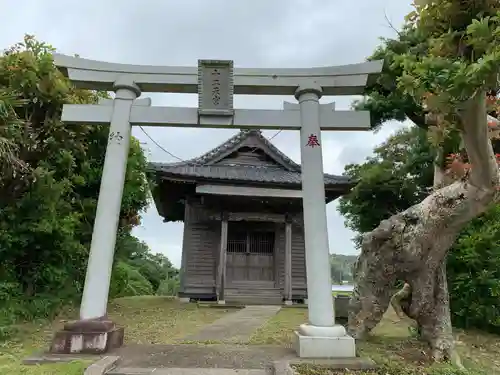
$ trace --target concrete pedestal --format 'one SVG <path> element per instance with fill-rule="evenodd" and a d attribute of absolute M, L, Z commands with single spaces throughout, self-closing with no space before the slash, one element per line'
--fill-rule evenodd
<path fill-rule="evenodd" d="M 112 321 L 106 320 L 82 320 L 73 322 L 67 323 L 61 331 L 56 332 L 52 341 L 50 349 L 50 353 L 65 354 L 101 354 L 122 346 L 124 339 L 124 328 L 116 326 Z"/>
<path fill-rule="evenodd" d="M 318 327 L 304 324 L 300 326 L 298 331 L 295 331 L 295 338 L 294 347 L 297 354 L 300 358 L 352 358 L 356 357 L 355 339 L 347 335 L 344 327 L 340 325 L 335 325 L 331 327 Z"/>

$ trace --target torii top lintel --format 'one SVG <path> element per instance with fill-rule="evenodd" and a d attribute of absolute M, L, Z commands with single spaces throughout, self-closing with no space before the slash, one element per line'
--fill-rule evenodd
<path fill-rule="evenodd" d="M 303 68 L 282 68 L 278 69 L 268 68 L 234 68 L 234 93 L 252 95 L 293 95 L 298 86 L 314 81 L 322 87 L 323 95 L 362 95 L 366 85 L 373 81 L 382 70 L 383 60 L 355 64 L 329 67 Z M 97 61 L 59 54 L 54 54 L 54 62 L 73 83 L 79 88 L 111 91 L 117 78 L 127 74 L 143 92 L 198 93 L 198 67 L 132 65 Z"/>

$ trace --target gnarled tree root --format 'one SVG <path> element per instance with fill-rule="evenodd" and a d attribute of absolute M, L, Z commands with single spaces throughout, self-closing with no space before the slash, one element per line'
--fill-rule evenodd
<path fill-rule="evenodd" d="M 455 350 L 449 306 L 448 289 L 446 278 L 446 251 L 442 250 L 449 248 L 455 237 L 444 233 L 441 237 L 425 244 L 426 249 L 430 254 L 422 260 L 421 255 L 414 252 L 399 251 L 394 249 L 395 242 L 405 236 L 403 232 L 407 230 L 408 216 L 398 216 L 388 220 L 363 240 L 363 250 L 357 262 L 355 272 L 356 286 L 351 300 L 348 329 L 350 334 L 357 339 L 363 339 L 381 320 L 388 307 L 392 305 L 398 317 L 403 320 L 411 320 L 410 325 L 417 328 L 421 339 L 429 345 L 431 357 L 436 361 L 449 361 L 462 368 L 459 356 Z M 392 296 L 391 292 L 394 282 L 405 277 L 406 282 L 403 288 Z M 389 233 L 384 228 L 391 228 Z M 438 254 L 442 254 L 443 260 Z"/>
<path fill-rule="evenodd" d="M 438 320 L 436 315 L 430 320 L 436 320 L 440 323 L 437 324 L 440 329 L 446 331 L 436 334 L 436 327 L 431 328 L 427 327 L 429 336 L 421 338 L 428 342 L 431 348 L 431 357 L 437 362 L 448 361 L 453 365 L 461 369 L 464 369 L 463 365 L 454 345 L 454 340 L 451 331 L 446 332 L 451 325 L 451 321 L 447 322 L 449 315 L 448 297 L 447 295 L 448 291 L 447 286 L 441 288 L 441 293 L 446 292 L 446 296 L 445 300 L 444 309 L 441 313 L 442 318 Z M 410 312 L 410 307 L 412 295 L 412 289 L 409 283 L 405 283 L 403 287 L 391 297 L 390 303 L 400 320 L 410 320 L 416 324 L 419 334 L 425 333 L 420 325 L 413 318 L 409 316 Z M 441 321 L 444 317 L 445 322 Z"/>
<path fill-rule="evenodd" d="M 390 303 L 397 315 L 400 320 L 404 320 L 410 317 L 405 312 L 402 306 L 402 301 L 404 300 L 408 302 L 411 295 L 411 287 L 408 283 L 404 283 L 403 287 L 391 297 Z"/>

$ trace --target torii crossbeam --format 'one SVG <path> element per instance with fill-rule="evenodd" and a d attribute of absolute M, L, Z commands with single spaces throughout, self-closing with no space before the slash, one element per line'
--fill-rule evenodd
<path fill-rule="evenodd" d="M 64 105 L 62 119 L 66 123 L 110 124 L 110 131 L 103 172 L 80 315 L 82 321 L 96 321 L 105 317 L 111 273 L 132 125 L 242 129 L 246 128 L 300 130 L 305 248 L 306 256 L 309 323 L 301 325 L 296 334 L 298 355 L 305 357 L 355 357 L 355 343 L 342 326 L 336 325 L 332 298 L 324 183 L 321 130 L 368 130 L 370 126 L 369 112 L 335 111 L 333 104 L 318 104 L 321 95 L 351 95 L 362 94 L 367 84 L 375 79 L 382 69 L 383 61 L 377 61 L 345 66 L 305 69 L 233 69 L 232 60 L 200 60 L 197 67 L 156 67 L 106 63 L 61 55 L 55 55 L 55 63 L 78 88 L 116 91 L 115 100 L 106 100 L 96 105 Z M 233 109 L 233 97 L 234 93 L 260 95 L 294 95 L 299 104 L 285 102 L 283 110 Z M 142 91 L 151 92 L 199 93 L 199 108 L 165 107 L 152 107 L 149 99 L 136 100 Z"/>

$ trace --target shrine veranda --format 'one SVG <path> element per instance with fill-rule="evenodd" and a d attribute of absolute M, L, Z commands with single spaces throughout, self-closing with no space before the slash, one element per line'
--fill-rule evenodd
<path fill-rule="evenodd" d="M 76 87 L 84 89 L 115 91 L 115 98 L 92 105 L 64 104 L 62 119 L 68 125 L 80 123 L 111 126 L 109 134 L 80 314 L 80 320 L 67 325 L 64 330 L 56 333 L 51 349 L 54 352 L 104 352 L 123 343 L 123 329 L 106 318 L 108 295 L 132 125 L 172 127 L 198 127 L 203 128 L 300 130 L 302 194 L 309 322 L 298 327 L 296 333 L 296 351 L 300 357 L 355 357 L 355 343 L 340 324 L 336 326 L 332 301 L 324 182 L 321 131 L 370 130 L 370 114 L 366 111 L 335 111 L 333 104 L 319 104 L 320 96 L 347 95 L 362 95 L 366 85 L 373 81 L 382 70 L 383 61 L 331 67 L 292 69 L 252 69 L 234 68 L 231 60 L 199 60 L 198 67 L 145 66 L 109 63 L 55 54 L 55 63 L 73 83 Z M 285 102 L 282 110 L 235 109 L 233 105 L 234 94 L 261 95 L 293 95 L 298 103 Z M 150 99 L 138 99 L 142 92 L 163 92 L 199 94 L 198 108 L 151 106 Z M 217 282 L 219 290 L 225 279 L 225 267 L 222 267 Z M 221 220 L 221 233 L 227 232 L 228 218 Z M 221 254 L 225 253 L 226 242 L 221 240 Z M 223 294 L 218 293 L 219 303 L 225 303 Z M 226 261 L 222 255 L 221 264 Z"/>

